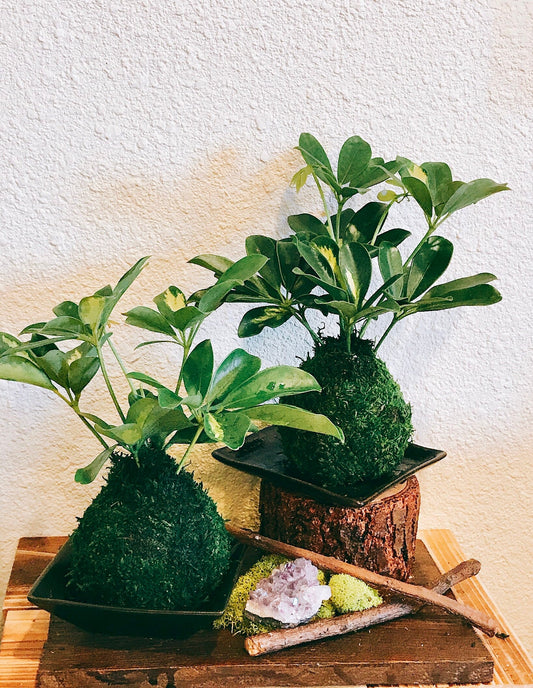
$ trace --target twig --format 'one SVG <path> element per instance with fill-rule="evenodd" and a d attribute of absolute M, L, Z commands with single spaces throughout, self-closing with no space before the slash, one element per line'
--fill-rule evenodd
<path fill-rule="evenodd" d="M 308 559 L 319 568 L 334 573 L 344 573 L 358 578 L 374 586 L 391 592 L 396 595 L 416 600 L 424 604 L 432 604 L 464 618 L 489 636 L 497 635 L 503 633 L 496 621 L 483 612 L 464 605 L 453 599 L 446 597 L 426 588 L 396 580 L 348 563 L 301 548 L 262 536 L 258 533 L 226 524 L 227 530 L 238 540 L 254 547 L 270 552 L 281 554 L 291 558 L 303 557 Z"/>
<path fill-rule="evenodd" d="M 391 602 L 360 612 L 351 613 L 329 619 L 323 619 L 293 628 L 283 629 L 248 637 L 245 641 L 245 648 L 250 656 L 256 656 L 321 639 L 344 634 L 389 621 L 418 611 L 423 605 L 415 600 L 408 602 Z M 432 591 L 438 594 L 443 594 L 456 584 L 477 574 L 480 569 L 480 563 L 476 560 L 472 559 L 463 562 L 440 577 L 436 583 L 431 587 Z"/>

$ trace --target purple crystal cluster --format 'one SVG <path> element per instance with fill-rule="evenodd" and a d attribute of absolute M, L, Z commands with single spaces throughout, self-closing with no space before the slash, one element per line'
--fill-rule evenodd
<path fill-rule="evenodd" d="M 268 578 L 263 578 L 257 585 L 255 590 L 251 591 L 245 608 L 246 615 L 252 618 L 267 619 L 273 619 L 277 621 L 284 627 L 296 626 L 311 619 L 318 611 L 324 601 L 330 598 L 331 591 L 329 586 L 320 584 L 318 580 L 318 569 L 308 560 L 304 558 L 299 558 L 275 569 Z"/>

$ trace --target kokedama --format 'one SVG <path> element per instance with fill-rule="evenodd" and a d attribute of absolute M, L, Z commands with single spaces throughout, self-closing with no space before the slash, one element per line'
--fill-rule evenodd
<path fill-rule="evenodd" d="M 85 513 L 71 539 L 72 557 L 69 584 L 72 596 L 83 601 L 147 609 L 189 609 L 198 607 L 214 591 L 228 567 L 231 541 L 216 505 L 192 475 L 183 470 L 192 449 L 197 443 L 218 441 L 236 449 L 242 445 L 247 433 L 255 430 L 254 419 L 343 436 L 327 418 L 290 405 L 261 406 L 265 401 L 321 389 L 310 373 L 284 365 L 261 370 L 261 360 L 237 348 L 215 369 L 212 345 L 207 339 L 192 347 L 200 325 L 234 287 L 251 278 L 268 260 L 262 256 L 249 256 L 231 266 L 194 306 L 189 304 L 183 293 L 173 285 L 154 299 L 157 310 L 141 306 L 127 312 L 126 322 L 154 333 L 181 347 L 183 354 L 177 381 L 172 389 L 145 373 L 128 372 L 111 337 L 110 316 L 121 298 L 145 265 L 147 258 L 140 259 L 112 289 L 109 285 L 76 303 L 68 300 L 53 308 L 55 318 L 26 327 L 20 335 L 32 335 L 28 342 L 0 332 L 0 378 L 32 384 L 47 389 L 67 403 L 102 446 L 102 452 L 75 476 L 79 483 L 91 483 L 109 458 L 112 462 L 106 483 Z M 80 407 L 81 394 L 100 370 L 120 422 L 111 424 Z M 126 405 L 119 402 L 103 355 L 109 350 L 131 387 Z M 167 451 L 175 445 L 186 446 L 177 462 Z M 61 349 L 70 342 L 75 342 L 74 348 Z"/>
<path fill-rule="evenodd" d="M 247 256 L 263 256 L 268 259 L 253 278 L 231 289 L 224 298 L 228 301 L 258 304 L 243 316 L 238 330 L 241 337 L 256 335 L 266 327 L 277 328 L 292 317 L 302 324 L 313 338 L 314 351 L 300 367 L 316 376 L 323 390 L 301 395 L 295 403 L 303 409 L 325 413 L 343 430 L 347 443 L 343 446 L 334 438 L 311 438 L 298 430 L 283 429 L 284 450 L 296 473 L 303 478 L 348 494 L 358 483 L 391 473 L 402 459 L 412 432 L 410 408 L 384 363 L 375 354 L 396 323 L 415 313 L 497 303 L 502 295 L 489 283 L 496 279 L 492 273 L 482 273 L 437 284 L 451 262 L 454 245 L 435 231 L 454 213 L 508 187 L 485 178 L 466 182 L 454 180 L 446 162 L 427 162 L 419 166 L 403 156 L 391 161 L 372 156 L 370 145 L 355 135 L 341 146 L 336 173 L 322 145 L 310 134 L 301 134 L 298 148 L 306 164 L 292 179 L 297 191 L 312 177 L 321 197 L 325 221 L 308 213 L 290 216 L 287 221 L 294 234 L 279 241 L 259 234 L 246 238 Z M 412 199 L 422 211 L 426 227 L 422 237 L 403 256 L 400 250 L 412 232 L 393 226 L 389 229 L 384 226 L 394 205 Z M 339 336 L 327 337 L 313 328 L 307 316 L 310 310 L 338 320 Z M 217 255 L 199 255 L 191 261 L 213 271 L 216 277 L 231 267 L 232 261 Z M 383 183 L 390 185 L 371 201 L 359 207 L 346 207 L 373 187 Z M 377 343 L 365 338 L 368 328 L 381 318 L 388 318 L 387 327 L 376 335 Z"/>

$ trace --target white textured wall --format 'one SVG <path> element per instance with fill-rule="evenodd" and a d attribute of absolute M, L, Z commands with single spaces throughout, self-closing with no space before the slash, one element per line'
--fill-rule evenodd
<path fill-rule="evenodd" d="M 532 517 L 531 342 L 531 159 L 530 136 L 532 7 L 524 0 L 388 0 L 271 0 L 165 1 L 1 0 L 0 251 L 0 328 L 12 331 L 49 315 L 49 308 L 63 298 L 78 298 L 113 280 L 141 255 L 152 254 L 152 261 L 125 301 L 123 309 L 148 300 L 172 282 L 192 291 L 204 283 L 208 274 L 184 261 L 206 250 L 240 257 L 245 236 L 257 231 L 281 237 L 288 212 L 321 210 L 311 190 L 296 198 L 288 183 L 299 162 L 293 148 L 301 131 L 312 131 L 334 152 L 347 136 L 357 133 L 371 142 L 377 154 L 448 161 L 461 180 L 485 175 L 510 184 L 512 190 L 456 215 L 444 231 L 457 244 L 451 276 L 490 270 L 499 275 L 504 302 L 490 308 L 423 315 L 401 323 L 382 352 L 413 406 L 418 442 L 448 450 L 448 459 L 422 473 L 422 526 L 452 528 L 468 554 L 483 560 L 482 580 L 528 646 L 533 648 L 531 548 Z M 97 489 L 73 484 L 73 471 L 92 457 L 98 448 L 66 408 L 42 390 L 0 382 L 1 491 L 0 524 L 3 590 L 18 536 L 68 533 Z M 199 455 L 195 461 L 225 514 L 254 521 L 254 482 Z M 271 364 L 292 361 L 310 345 L 295 326 L 289 324 L 246 344 Z M 118 331 L 122 351 L 131 365 L 170 380 L 176 353 L 165 346 L 133 353 L 137 332 L 124 327 Z M 212 335 L 219 358 L 235 346 L 239 308 L 228 308 L 211 318 Z M 421 231 L 420 216 L 412 206 L 402 210 L 402 223 Z M 100 406 L 101 387 L 89 395 Z M 249 506 L 243 506 L 243 490 L 250 494 Z"/>

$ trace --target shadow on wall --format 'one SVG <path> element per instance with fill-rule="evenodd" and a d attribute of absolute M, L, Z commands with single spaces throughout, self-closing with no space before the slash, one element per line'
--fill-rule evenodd
<path fill-rule="evenodd" d="M 142 247 L 154 255 L 153 262 L 184 263 L 198 253 L 221 251 L 242 253 L 244 239 L 247 235 L 258 231 L 272 234 L 286 226 L 286 216 L 281 211 L 282 199 L 288 188 L 290 176 L 298 163 L 299 154 L 290 150 L 247 172 L 247 162 L 235 149 L 227 148 L 196 164 L 184 178 L 127 174 L 122 178 L 104 176 L 91 180 L 85 198 L 81 200 L 85 217 L 122 230 L 128 238 L 129 244 Z"/>

